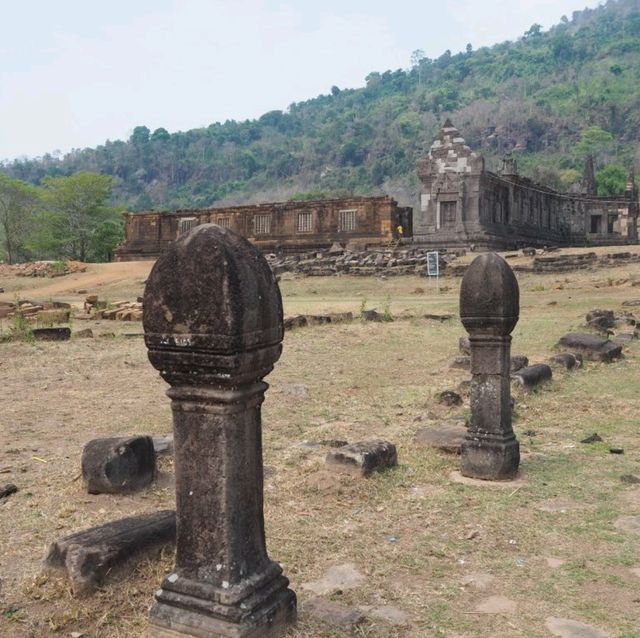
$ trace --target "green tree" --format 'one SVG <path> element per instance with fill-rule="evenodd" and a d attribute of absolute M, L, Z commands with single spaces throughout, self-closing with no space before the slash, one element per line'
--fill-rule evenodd
<path fill-rule="evenodd" d="M 89 256 L 91 261 L 98 262 L 111 261 L 114 249 L 124 240 L 124 224 L 121 218 L 111 218 L 103 221 L 95 228 L 91 235 L 89 243 Z"/>
<path fill-rule="evenodd" d="M 46 210 L 38 219 L 38 228 L 30 243 L 34 249 L 48 253 L 57 258 L 70 258 L 85 261 L 88 257 L 92 239 L 104 222 L 118 219 L 116 211 L 107 205 L 111 194 L 112 177 L 90 172 L 80 172 L 68 177 L 49 177 L 44 179 L 44 189 Z"/>
<path fill-rule="evenodd" d="M 132 134 L 128 141 L 134 145 L 141 145 L 145 144 L 149 142 L 150 134 L 150 129 L 145 126 L 136 126 L 133 130 Z"/>
<path fill-rule="evenodd" d="M 623 166 L 615 164 L 608 164 L 598 172 L 596 176 L 597 194 L 600 196 L 613 196 L 620 195 L 624 192 L 627 182 L 628 171 Z"/>
<path fill-rule="evenodd" d="M 597 157 L 598 154 L 606 151 L 611 145 L 614 139 L 612 134 L 605 130 L 597 126 L 592 126 L 585 129 L 581 132 L 581 138 L 576 147 L 576 151 L 579 157 L 584 159 L 590 155 Z"/>
<path fill-rule="evenodd" d="M 34 223 L 34 217 L 41 203 L 41 194 L 39 189 L 18 179 L 14 179 L 0 173 L 0 232 L 5 259 L 11 264 L 17 260 L 23 252 Z"/>

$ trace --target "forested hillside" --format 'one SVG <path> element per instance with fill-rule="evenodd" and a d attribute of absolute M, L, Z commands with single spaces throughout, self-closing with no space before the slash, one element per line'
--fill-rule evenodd
<path fill-rule="evenodd" d="M 174 133 L 137 126 L 128 141 L 110 141 L 94 149 L 77 150 L 60 159 L 49 156 L 2 165 L 2 170 L 10 176 L 38 185 L 45 177 L 68 176 L 82 170 L 113 175 L 113 201 L 132 210 L 159 209 L 334 195 L 390 193 L 404 204 L 413 204 L 416 190 L 414 162 L 427 151 L 440 124 L 449 116 L 473 147 L 493 161 L 505 153 L 514 152 L 522 172 L 553 187 L 570 188 L 580 179 L 585 156 L 595 151 L 597 167 L 616 177 L 606 189 L 615 191 L 629 166 L 637 160 L 640 120 L 640 0 L 609 0 L 603 7 L 574 13 L 546 32 L 534 24 L 519 40 L 476 50 L 469 44 L 466 51 L 453 55 L 448 50 L 435 60 L 414 51 L 410 69 L 369 73 L 364 89 L 331 88 L 331 93 L 292 105 L 285 111 L 272 111 L 253 121 L 214 123 L 206 128 Z"/>

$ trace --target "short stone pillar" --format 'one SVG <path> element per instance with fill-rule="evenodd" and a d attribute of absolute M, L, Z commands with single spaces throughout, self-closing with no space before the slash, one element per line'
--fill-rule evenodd
<path fill-rule="evenodd" d="M 173 573 L 165 578 L 150 612 L 150 637 L 175 638 L 179 636 L 253 638 L 280 636 L 296 618 L 296 598 L 279 565 L 269 559 L 266 549 L 263 510 L 263 466 L 261 442 L 261 406 L 267 386 L 263 381 L 281 354 L 283 333 L 282 300 L 274 275 L 259 251 L 239 235 L 213 224 L 205 224 L 178 238 L 158 260 L 149 276 L 144 295 L 144 331 L 150 361 L 171 386 L 167 393 L 172 401 L 174 429 L 177 525 L 176 564 Z"/>
<path fill-rule="evenodd" d="M 494 253 L 487 253 L 476 258 L 465 273 L 460 289 L 460 318 L 470 338 L 472 379 L 470 389 L 471 419 L 466 437 L 461 447 L 462 463 L 462 475 L 469 477 L 492 480 L 506 480 L 516 476 L 519 464 L 519 445 L 512 428 L 512 414 L 510 388 L 510 355 L 511 333 L 519 318 L 519 287 L 513 272 L 505 260 Z"/>

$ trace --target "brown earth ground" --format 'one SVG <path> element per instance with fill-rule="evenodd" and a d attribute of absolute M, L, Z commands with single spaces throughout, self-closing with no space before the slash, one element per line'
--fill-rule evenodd
<path fill-rule="evenodd" d="M 354 607 L 391 605 L 408 613 L 409 621 L 395 626 L 371 616 L 354 634 L 369 637 L 545 637 L 547 616 L 570 618 L 597 626 L 616 638 L 640 638 L 640 553 L 637 536 L 613 526 L 619 516 L 640 515 L 640 486 L 621 483 L 620 475 L 640 473 L 640 345 L 632 341 L 620 362 L 607 365 L 590 363 L 575 373 L 555 372 L 554 381 L 527 397 L 514 388 L 516 407 L 514 426 L 522 447 L 525 484 L 511 489 L 479 488 L 450 481 L 460 459 L 414 445 L 415 430 L 467 412 L 469 407 L 447 408 L 436 403 L 436 392 L 457 387 L 469 374 L 447 369 L 463 330 L 457 319 L 443 324 L 420 318 L 425 313 L 456 313 L 460 279 L 442 278 L 439 285 L 421 278 L 284 278 L 281 282 L 286 314 L 388 308 L 397 321 L 381 324 L 355 322 L 304 328 L 286 333 L 283 356 L 270 377 L 264 410 L 265 512 L 269 555 L 282 562 L 301 603 L 311 596 L 300 585 L 319 578 L 332 565 L 353 562 L 366 578 L 358 587 L 334 593 L 332 599 Z M 172 463 L 162 460 L 159 480 L 150 488 L 133 496 L 87 495 L 78 474 L 81 447 L 93 437 L 132 434 L 167 434 L 172 427 L 165 385 L 147 361 L 143 339 L 122 334 L 142 331 L 139 323 L 73 321 L 72 330 L 91 327 L 97 338 L 58 343 L 0 343 L 0 485 L 15 483 L 20 492 L 0 501 L 0 637 L 83 636 L 87 638 L 134 638 L 146 635 L 148 606 L 164 574 L 172 568 L 171 551 L 139 561 L 132 574 L 114 573 L 93 598 L 73 599 L 65 582 L 40 573 L 42 556 L 53 539 L 115 518 L 173 506 Z M 622 309 L 622 301 L 640 298 L 640 263 L 620 267 L 555 275 L 520 274 L 521 320 L 514 331 L 513 354 L 527 354 L 532 362 L 546 361 L 562 333 L 582 328 L 586 311 L 593 308 Z M 82 302 L 81 288 L 112 301 L 140 296 L 151 263 L 90 265 L 86 273 L 54 279 L 4 279 L 2 301 L 21 297 Z M 366 480 L 331 474 L 324 467 L 325 448 L 301 448 L 301 441 L 332 439 L 354 441 L 381 437 L 398 444 L 399 467 Z M 288 638 L 329 638 L 348 634 L 322 625 L 303 611 Z M 505 596 L 516 603 L 516 613 L 480 614 L 475 607 L 492 594 Z M 605 442 L 586 446 L 578 442 L 597 431 Z M 484 590 L 481 579 L 468 583 L 475 573 L 494 577 Z M 565 508 L 548 507 L 553 498 L 569 501 Z M 611 445 L 625 448 L 625 455 L 609 454 Z M 307 386 L 306 398 L 293 384 Z"/>

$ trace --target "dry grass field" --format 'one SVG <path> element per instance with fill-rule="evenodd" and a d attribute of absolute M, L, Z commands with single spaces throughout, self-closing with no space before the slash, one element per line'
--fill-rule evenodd
<path fill-rule="evenodd" d="M 460 279 L 442 278 L 439 288 L 423 278 L 284 278 L 281 283 L 286 315 L 387 307 L 397 320 L 389 323 L 350 323 L 301 328 L 285 333 L 284 354 L 271 375 L 263 411 L 267 545 L 271 556 L 282 563 L 301 604 L 312 595 L 302 584 L 321 578 L 329 567 L 351 562 L 364 577 L 356 587 L 335 591 L 327 597 L 351 607 L 368 607 L 367 620 L 350 635 L 371 638 L 425 638 L 552 637 L 544 623 L 548 617 L 570 618 L 599 628 L 612 638 L 640 638 L 640 534 L 619 530 L 614 523 L 621 516 L 640 515 L 640 486 L 621 482 L 621 475 L 640 474 L 640 346 L 637 339 L 624 349 L 625 359 L 611 364 L 588 363 L 575 373 L 554 372 L 554 380 L 528 396 L 515 389 L 514 428 L 521 443 L 523 482 L 507 487 L 464 485 L 450 480 L 459 458 L 413 444 L 416 430 L 468 413 L 468 403 L 457 409 L 440 405 L 434 396 L 443 389 L 456 389 L 469 373 L 447 369 L 464 331 L 457 319 L 442 323 L 424 320 L 423 313 L 456 313 Z M 173 506 L 172 463 L 163 459 L 157 483 L 133 496 L 88 495 L 83 488 L 79 466 L 82 446 L 93 437 L 138 434 L 162 435 L 171 431 L 170 407 L 163 382 L 148 363 L 143 339 L 122 334 L 141 331 L 140 323 L 74 321 L 73 330 L 92 327 L 96 338 L 57 343 L 0 342 L 0 486 L 15 482 L 20 492 L 0 501 L 0 637 L 135 638 L 145 636 L 151 596 L 173 564 L 171 552 L 145 558 L 125 573 L 114 573 L 92 598 L 75 599 L 64 581 L 40 573 L 46 546 L 61 536 L 120 517 Z M 640 299 L 640 263 L 615 268 L 554 275 L 520 274 L 521 318 L 513 334 L 513 354 L 526 354 L 532 363 L 546 361 L 560 335 L 583 326 L 585 313 L 592 308 L 621 309 L 623 300 Z M 91 265 L 86 273 L 52 280 L 3 280 L 3 298 L 58 299 L 82 304 L 81 288 L 110 300 L 132 299 L 141 294 L 150 263 Z M 328 448 L 305 446 L 302 442 L 341 439 L 351 442 L 381 437 L 398 445 L 399 467 L 365 480 L 333 473 L 323 463 Z M 327 638 L 348 635 L 302 612 L 288 638 Z M 500 613 L 483 613 L 483 603 L 492 596 L 506 597 L 512 604 Z M 402 610 L 405 619 L 391 623 L 375 614 L 388 606 Z M 580 440 L 596 431 L 605 441 L 581 445 Z M 609 454 L 610 446 L 624 447 L 624 455 Z"/>

